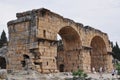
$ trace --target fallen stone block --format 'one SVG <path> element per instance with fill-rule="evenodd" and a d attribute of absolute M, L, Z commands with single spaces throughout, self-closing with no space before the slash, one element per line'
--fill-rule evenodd
<path fill-rule="evenodd" d="M 0 79 L 7 79 L 7 70 L 3 69 L 1 69 L 0 72 Z"/>

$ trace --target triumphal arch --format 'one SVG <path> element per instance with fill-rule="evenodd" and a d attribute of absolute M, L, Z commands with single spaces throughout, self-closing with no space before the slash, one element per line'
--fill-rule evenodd
<path fill-rule="evenodd" d="M 7 69 L 10 70 L 15 70 L 32 69 L 36 70 L 42 73 L 63 72 L 68 72 L 75 71 L 79 69 L 81 69 L 85 71 L 86 72 L 91 72 L 92 68 L 95 68 L 97 72 L 101 66 L 105 71 L 110 71 L 113 67 L 112 62 L 112 58 L 111 51 L 112 51 L 109 39 L 107 34 L 99 30 L 93 28 L 89 26 L 84 26 L 83 24 L 74 22 L 74 21 L 67 18 L 65 18 L 49 10 L 42 8 L 38 9 L 36 9 L 29 11 L 18 13 L 16 15 L 17 19 L 8 22 L 9 37 L 8 54 L 7 53 L 8 60 Z M 57 39 L 57 35 L 60 35 L 62 39 L 60 40 Z"/>

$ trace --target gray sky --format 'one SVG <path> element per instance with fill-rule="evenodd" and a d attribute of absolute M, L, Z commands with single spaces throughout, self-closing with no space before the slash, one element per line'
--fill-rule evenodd
<path fill-rule="evenodd" d="M 76 22 L 83 23 L 84 25 L 88 25 L 92 27 L 100 30 L 108 34 L 110 40 L 114 42 L 116 42 L 117 41 L 120 46 L 120 29 L 119 25 L 120 21 L 120 0 L 0 0 L 0 33 L 1 33 L 3 29 L 8 33 L 7 27 L 7 23 L 8 21 L 16 19 L 16 14 L 17 12 L 21 12 L 29 10 L 41 8 L 43 7 L 49 9 L 54 12 L 63 16 L 64 17 L 74 20 Z"/>

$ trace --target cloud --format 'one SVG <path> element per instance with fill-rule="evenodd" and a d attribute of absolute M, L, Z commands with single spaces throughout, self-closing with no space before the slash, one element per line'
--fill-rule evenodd
<path fill-rule="evenodd" d="M 7 32 L 7 22 L 16 18 L 16 14 L 17 12 L 21 12 L 33 9 L 35 9 L 43 7 L 50 9 L 50 10 L 59 14 L 67 18 L 69 18 L 77 22 L 82 23 L 85 25 L 89 25 L 95 28 L 100 29 L 100 30 L 105 32 L 108 33 L 110 40 L 114 41 L 120 41 L 120 34 L 119 30 L 120 30 L 119 26 L 120 16 L 120 0 L 28 0 L 2 0 L 4 1 L 0 1 L 0 7 L 1 11 L 0 15 L 0 33 L 4 28 Z M 3 27 L 1 27 L 1 26 L 5 26 Z"/>

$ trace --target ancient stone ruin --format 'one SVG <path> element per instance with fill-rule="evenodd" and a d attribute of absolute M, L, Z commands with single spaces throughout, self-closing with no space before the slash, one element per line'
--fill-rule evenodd
<path fill-rule="evenodd" d="M 101 66 L 105 71 L 111 71 L 112 67 L 113 68 L 111 51 L 112 51 L 110 42 L 106 33 L 100 31 L 89 26 L 84 26 L 83 24 L 74 22 L 74 21 L 63 17 L 49 10 L 43 8 L 39 9 L 36 9 L 16 14 L 17 19 L 8 22 L 9 37 L 8 52 L 7 54 L 8 62 L 6 66 L 8 70 L 23 70 L 32 69 L 38 71 L 42 73 L 63 72 L 68 72 L 75 71 L 79 69 L 81 69 L 85 71 L 86 72 L 91 72 L 93 67 L 94 68 L 95 68 L 97 72 Z M 57 35 L 60 35 L 62 39 L 61 40 L 57 40 Z"/>

